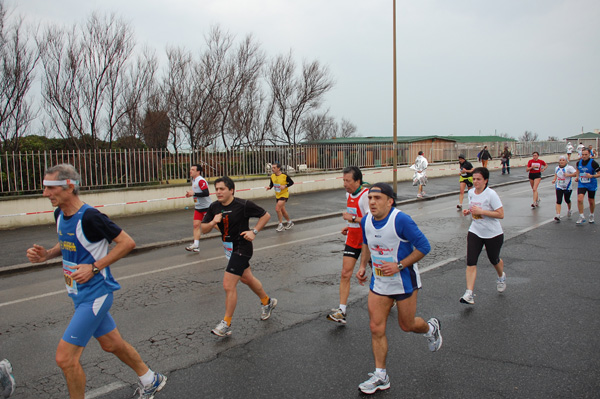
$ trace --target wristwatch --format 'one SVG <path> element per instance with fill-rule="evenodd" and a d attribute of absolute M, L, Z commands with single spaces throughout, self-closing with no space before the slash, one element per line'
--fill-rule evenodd
<path fill-rule="evenodd" d="M 352 216 L 352 222 L 355 222 L 356 220 L 356 216 Z"/>
<path fill-rule="evenodd" d="M 253 229 L 252 232 L 256 235 L 257 235 L 259 231 L 255 229 Z"/>
<path fill-rule="evenodd" d="M 94 275 L 98 274 L 100 271 L 100 269 L 95 265 L 95 261 L 93 264 L 92 262 L 92 271 Z"/>
<path fill-rule="evenodd" d="M 397 266 L 398 266 L 399 271 L 403 270 L 404 266 L 401 262 L 398 262 Z"/>

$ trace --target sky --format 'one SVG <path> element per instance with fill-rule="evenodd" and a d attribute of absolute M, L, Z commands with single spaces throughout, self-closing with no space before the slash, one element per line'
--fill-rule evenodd
<path fill-rule="evenodd" d="M 552 136 L 560 138 L 600 128 L 600 0 L 396 0 L 397 130 L 399 136 L 444 135 L 492 135 L 505 133 L 517 139 L 525 130 L 537 133 L 542 140 Z M 182 46 L 192 51 L 202 51 L 204 36 L 212 26 L 218 25 L 240 39 L 251 33 L 269 57 L 292 52 L 297 63 L 316 60 L 328 67 L 336 86 L 326 95 L 324 106 L 337 119 L 345 118 L 357 126 L 359 136 L 393 136 L 393 0 L 34 0 L 5 0 L 6 4 L 30 23 L 70 25 L 83 22 L 94 11 L 113 12 L 133 26 L 138 45 L 153 48 L 163 61 L 166 46 Z"/>

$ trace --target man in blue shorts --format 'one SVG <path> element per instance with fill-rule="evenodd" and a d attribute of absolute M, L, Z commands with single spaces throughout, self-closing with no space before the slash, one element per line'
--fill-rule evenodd
<path fill-rule="evenodd" d="M 59 242 L 49 250 L 37 244 L 27 250 L 27 256 L 32 263 L 39 263 L 63 255 L 63 270 L 67 292 L 74 302 L 75 312 L 58 346 L 56 354 L 56 362 L 65 375 L 70 398 L 84 399 L 85 393 L 86 377 L 80 362 L 81 354 L 93 335 L 104 350 L 113 354 L 135 371 L 139 378 L 137 393 L 139 398 L 150 399 L 166 385 L 167 377 L 148 368 L 136 350 L 122 338 L 109 311 L 113 301 L 113 292 L 121 288 L 110 272 L 110 265 L 128 254 L 135 246 L 135 242 L 129 235 L 96 209 L 86 204 L 78 197 L 80 176 L 73 166 L 68 164 L 59 164 L 47 170 L 43 180 L 44 189 L 43 194 L 56 207 L 55 214 Z M 117 243 L 110 251 L 109 248 L 111 242 Z"/>
<path fill-rule="evenodd" d="M 396 195 L 389 184 L 376 182 L 370 189 L 368 195 L 370 213 L 361 221 L 363 240 L 361 263 L 356 276 L 362 286 L 367 281 L 366 266 L 370 256 L 364 256 L 370 253 L 372 271 L 368 301 L 372 346 L 376 369 L 369 379 L 358 386 L 363 393 L 371 394 L 378 390 L 390 389 L 390 382 L 386 368 L 386 360 L 388 348 L 386 333 L 387 318 L 395 300 L 397 304 L 399 326 L 404 331 L 424 334 L 428 341 L 429 351 L 438 351 L 442 345 L 441 326 L 437 318 L 432 318 L 427 321 L 420 317 L 416 317 L 417 299 L 417 291 L 422 287 L 417 262 L 427 254 L 431 248 L 427 239 L 409 216 L 395 208 Z"/>
<path fill-rule="evenodd" d="M 594 217 L 595 205 L 595 194 L 597 190 L 597 178 L 600 177 L 600 166 L 595 160 L 591 159 L 590 149 L 583 148 L 581 154 L 581 158 L 577 163 L 577 175 L 574 181 L 578 181 L 578 195 L 577 199 L 578 203 L 578 208 L 580 216 L 576 223 L 578 225 L 585 223 L 584 208 L 583 200 L 586 193 L 588 194 L 589 212 L 588 223 L 595 223 Z"/>

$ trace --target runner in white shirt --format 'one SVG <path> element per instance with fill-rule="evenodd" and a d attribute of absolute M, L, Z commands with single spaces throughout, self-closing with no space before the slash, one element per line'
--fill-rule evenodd
<path fill-rule="evenodd" d="M 192 180 L 192 190 L 186 191 L 186 198 L 193 197 L 194 201 L 193 236 L 194 242 L 185 248 L 188 251 L 199 253 L 199 244 L 201 236 L 201 222 L 211 203 L 209 195 L 209 189 L 207 181 L 201 176 L 203 170 L 200 164 L 195 164 L 190 167 L 190 176 Z"/>
<path fill-rule="evenodd" d="M 577 170 L 572 166 L 568 164 L 567 157 L 563 156 L 559 156 L 559 164 L 555 169 L 555 175 L 552 181 L 556 188 L 556 215 L 553 219 L 557 222 L 560 222 L 561 207 L 563 196 L 568 208 L 567 217 L 571 217 L 572 212 L 571 210 L 572 178 L 577 176 Z"/>
<path fill-rule="evenodd" d="M 502 203 L 496 192 L 487 186 L 489 178 L 489 172 L 487 168 L 480 167 L 473 170 L 473 182 L 474 188 L 468 191 L 469 209 L 463 210 L 463 215 L 472 215 L 472 222 L 467 237 L 467 255 L 466 288 L 465 294 L 460 299 L 460 303 L 474 304 L 473 293 L 477 272 L 477 264 L 478 258 L 484 246 L 489 259 L 496 270 L 498 276 L 497 283 L 497 292 L 503 292 L 506 288 L 506 276 L 504 272 L 504 264 L 499 254 L 503 243 L 503 231 L 499 219 L 504 219 L 504 212 Z"/>

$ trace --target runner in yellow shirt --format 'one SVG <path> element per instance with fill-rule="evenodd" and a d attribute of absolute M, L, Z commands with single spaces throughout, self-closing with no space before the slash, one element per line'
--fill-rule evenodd
<path fill-rule="evenodd" d="M 276 230 L 278 232 L 292 228 L 294 224 L 286 210 L 285 205 L 289 198 L 289 193 L 288 188 L 294 184 L 293 180 L 287 175 L 282 172 L 282 168 L 280 163 L 274 163 L 272 166 L 273 173 L 270 178 L 270 184 L 267 190 L 274 188 L 276 193 L 276 210 L 279 222 L 279 224 Z M 283 221 L 284 216 L 287 221 L 287 223 L 284 228 Z"/>

